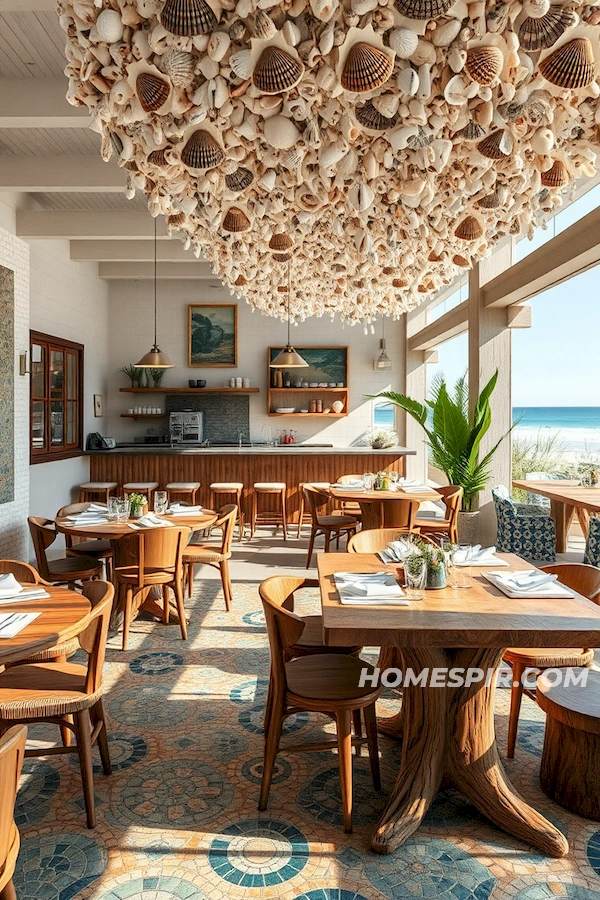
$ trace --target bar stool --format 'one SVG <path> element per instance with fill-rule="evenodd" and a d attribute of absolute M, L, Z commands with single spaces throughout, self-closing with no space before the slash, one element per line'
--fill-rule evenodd
<path fill-rule="evenodd" d="M 253 537 L 256 527 L 260 525 L 271 525 L 282 526 L 284 540 L 287 540 L 287 526 L 286 497 L 287 485 L 282 482 L 258 482 L 253 484 L 251 527 L 251 537 Z M 265 496 L 270 495 L 275 497 L 280 510 L 268 509 L 259 511 L 259 496 Z"/>
<path fill-rule="evenodd" d="M 200 482 L 171 482 L 166 485 L 166 489 L 168 496 L 168 501 L 171 505 L 172 494 L 176 494 L 189 499 L 190 503 L 192 506 L 196 504 L 196 494 L 200 487 Z"/>
<path fill-rule="evenodd" d="M 138 493 L 146 495 L 148 499 L 149 508 L 152 508 L 154 491 L 159 488 L 159 483 L 147 481 L 148 482 L 128 482 L 123 484 L 123 492 L 126 499 L 130 493 Z"/>
<path fill-rule="evenodd" d="M 224 505 L 223 501 L 223 497 L 227 498 L 226 503 L 234 503 L 238 508 L 237 524 L 239 531 L 239 540 L 242 540 L 245 528 L 244 515 L 242 508 L 242 495 L 244 487 L 243 483 L 237 482 L 214 482 L 210 484 L 210 503 L 211 509 L 217 509 Z"/>
<path fill-rule="evenodd" d="M 321 490 L 326 490 L 330 487 L 330 482 L 300 482 L 299 484 L 300 500 L 298 518 L 297 538 L 301 538 L 301 529 L 304 524 L 312 525 L 312 516 L 308 513 L 305 512 L 305 498 L 304 489 L 305 485 L 310 485 Z"/>
<path fill-rule="evenodd" d="M 106 503 L 112 491 L 118 487 L 118 482 L 88 482 L 79 485 L 79 490 L 78 501 L 80 503 L 99 499 Z"/>

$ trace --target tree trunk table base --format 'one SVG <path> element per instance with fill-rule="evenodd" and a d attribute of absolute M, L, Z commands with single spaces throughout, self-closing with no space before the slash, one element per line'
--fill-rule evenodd
<path fill-rule="evenodd" d="M 496 747 L 494 727 L 494 706 L 495 676 L 503 655 L 503 649 L 453 649 L 401 648 L 402 670 L 412 669 L 416 676 L 425 669 L 479 668 L 494 675 L 469 686 L 451 687 L 433 687 L 417 685 L 404 685 L 402 713 L 378 723 L 379 729 L 393 736 L 402 735 L 402 754 L 399 774 L 391 796 L 372 839 L 372 850 L 382 854 L 392 853 L 417 829 L 441 786 L 454 786 L 493 824 L 551 857 L 562 857 L 569 851 L 565 836 L 519 796 L 508 780 Z"/>

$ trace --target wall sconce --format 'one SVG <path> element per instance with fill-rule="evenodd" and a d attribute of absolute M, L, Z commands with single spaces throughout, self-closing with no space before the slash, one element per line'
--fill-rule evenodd
<path fill-rule="evenodd" d="M 24 376 L 30 374 L 32 370 L 28 366 L 28 356 L 27 352 L 19 355 L 19 375 Z"/>

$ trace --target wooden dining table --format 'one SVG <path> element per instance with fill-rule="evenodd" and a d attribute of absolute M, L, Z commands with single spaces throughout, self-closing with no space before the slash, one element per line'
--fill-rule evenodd
<path fill-rule="evenodd" d="M 555 647 L 600 646 L 600 608 L 579 594 L 570 599 L 510 599 L 484 579 L 483 571 L 494 571 L 494 566 L 473 569 L 466 589 L 447 588 L 426 592 L 424 601 L 410 601 L 409 606 L 342 606 L 332 578 L 337 571 L 363 572 L 390 571 L 402 582 L 403 568 L 384 564 L 373 554 L 320 553 L 318 563 L 323 617 L 323 641 L 330 646 L 357 645 L 396 649 L 404 676 L 401 712 L 383 721 L 385 733 L 402 740 L 400 769 L 389 799 L 372 839 L 372 848 L 379 853 L 392 853 L 417 829 L 440 787 L 455 786 L 493 824 L 551 857 L 563 857 L 569 850 L 565 836 L 519 796 L 507 777 L 496 745 L 494 725 L 494 696 L 497 671 L 507 647 Z M 434 686 L 429 679 L 433 670 L 482 670 L 484 680 Z M 497 554 L 515 570 L 532 569 L 525 561 L 511 554 Z M 428 685 L 419 684 L 416 678 L 428 669 Z M 412 684 L 406 681 L 407 670 L 413 671 Z"/>
<path fill-rule="evenodd" d="M 576 514 L 585 538 L 587 538 L 590 513 L 600 514 L 600 487 L 586 487 L 581 485 L 575 480 L 550 480 L 546 481 L 514 480 L 512 486 L 550 499 L 550 513 L 556 524 L 556 551 L 562 553 L 567 552 L 568 532 Z"/>
<path fill-rule="evenodd" d="M 421 503 L 427 501 L 438 501 L 442 499 L 441 495 L 432 489 L 425 491 L 411 491 L 410 487 L 404 488 L 400 486 L 395 490 L 350 490 L 337 484 L 328 486 L 330 495 L 337 500 L 356 502 L 360 505 L 363 528 L 368 529 L 401 526 L 405 523 L 407 516 L 403 513 L 401 503 L 408 501 Z"/>
<path fill-rule="evenodd" d="M 89 600 L 80 593 L 62 587 L 42 586 L 51 597 L 0 604 L 0 614 L 13 613 L 41 613 L 29 624 L 13 638 L 0 638 L 0 666 L 19 661 L 53 646 L 68 641 L 85 628 L 90 618 L 91 606 Z"/>

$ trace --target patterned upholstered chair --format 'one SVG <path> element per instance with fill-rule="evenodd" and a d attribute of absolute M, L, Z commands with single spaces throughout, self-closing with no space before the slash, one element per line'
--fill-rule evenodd
<path fill-rule="evenodd" d="M 514 553 L 527 559 L 551 562 L 556 561 L 556 542 L 555 521 L 542 508 L 527 504 L 520 504 L 513 501 L 506 486 L 499 485 L 492 490 L 497 518 L 497 549 L 501 552 Z"/>
<path fill-rule="evenodd" d="M 600 516 L 590 516 L 588 534 L 586 542 L 584 558 L 583 563 L 600 567 Z"/>

